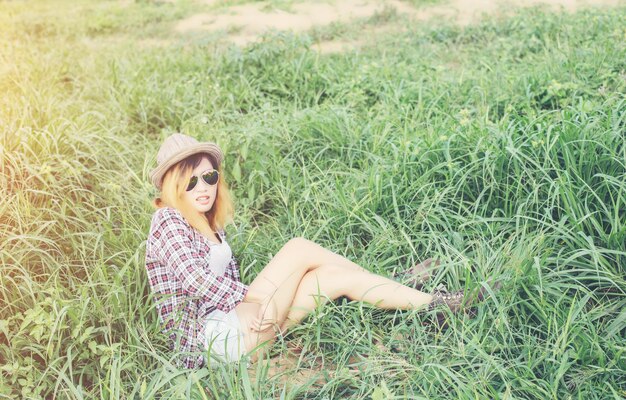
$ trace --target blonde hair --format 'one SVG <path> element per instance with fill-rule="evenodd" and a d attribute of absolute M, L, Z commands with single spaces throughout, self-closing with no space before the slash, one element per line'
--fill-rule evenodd
<path fill-rule="evenodd" d="M 212 155 L 200 153 L 188 157 L 169 168 L 163 177 L 161 195 L 153 200 L 152 204 L 156 209 L 169 206 L 178 210 L 192 227 L 205 235 L 223 229 L 228 223 L 233 221 L 234 207 L 230 192 L 224 179 L 221 166 L 217 167 L 220 177 L 217 185 L 217 196 L 211 209 L 202 215 L 197 212 L 192 206 L 183 201 L 183 197 L 192 174 L 192 170 L 199 165 L 203 158 L 207 158 L 214 167 L 218 164 Z"/>

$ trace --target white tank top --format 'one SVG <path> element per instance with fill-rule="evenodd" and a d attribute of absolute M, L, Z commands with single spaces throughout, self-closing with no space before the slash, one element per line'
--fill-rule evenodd
<path fill-rule="evenodd" d="M 227 313 L 217 309 L 210 312 L 204 317 L 205 325 L 204 329 L 205 343 L 205 347 L 212 342 L 213 350 L 224 356 L 226 349 L 225 347 L 228 343 L 228 356 L 233 360 L 238 360 L 240 355 L 246 351 L 242 348 L 244 342 L 236 312 L 234 308 Z M 209 253 L 209 269 L 217 276 L 222 276 L 226 273 L 226 269 L 231 260 L 232 254 L 230 247 L 222 237 L 222 243 L 218 243 L 208 242 L 211 249 Z"/>
<path fill-rule="evenodd" d="M 216 276 L 220 276 L 225 274 L 227 266 L 230 262 L 232 256 L 232 252 L 230 247 L 222 237 L 222 243 L 218 244 L 210 242 L 209 244 L 210 248 L 209 257 L 209 267 Z"/>

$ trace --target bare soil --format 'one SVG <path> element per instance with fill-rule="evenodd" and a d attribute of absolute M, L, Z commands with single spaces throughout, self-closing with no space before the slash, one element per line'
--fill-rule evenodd
<path fill-rule="evenodd" d="M 508 15 L 521 8 L 537 6 L 550 10 L 572 12 L 585 7 L 611 7 L 626 3 L 621 0 L 448 0 L 438 4 L 415 7 L 409 1 L 393 0 L 360 0 L 304 1 L 294 3 L 284 9 L 275 7 L 268 1 L 263 1 L 231 6 L 219 6 L 216 0 L 205 0 L 207 4 L 215 8 L 209 12 L 196 14 L 180 21 L 175 27 L 176 32 L 186 32 L 201 31 L 221 34 L 221 40 L 243 46 L 258 40 L 267 31 L 279 31 L 304 32 L 335 23 L 347 23 L 372 17 L 379 13 L 392 10 L 401 17 L 405 17 L 409 24 L 424 23 L 432 21 L 445 21 L 463 26 L 479 22 L 482 18 Z M 383 24 L 378 26 L 358 25 L 363 32 L 358 32 L 359 39 L 319 41 L 315 46 L 320 52 L 334 52 L 361 45 L 374 35 L 387 31 L 402 31 L 403 27 L 398 24 Z"/>

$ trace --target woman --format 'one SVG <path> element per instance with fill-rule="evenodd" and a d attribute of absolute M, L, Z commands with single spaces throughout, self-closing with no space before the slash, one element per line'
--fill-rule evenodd
<path fill-rule="evenodd" d="M 345 258 L 301 237 L 289 240 L 248 286 L 241 282 L 237 263 L 226 240 L 224 226 L 233 219 L 233 206 L 221 169 L 223 153 L 215 143 L 200 143 L 187 135 L 173 134 L 164 141 L 157 155 L 157 167 L 150 173 L 152 181 L 162 194 L 154 201 L 155 210 L 146 246 L 146 264 L 150 285 L 154 295 L 160 319 L 171 340 L 171 349 L 177 348 L 182 356 L 182 366 L 192 368 L 204 365 L 206 349 L 214 356 L 229 361 L 238 361 L 243 354 L 250 352 L 253 363 L 258 357 L 256 350 L 260 344 L 273 342 L 278 334 L 298 323 L 319 304 L 342 296 L 369 303 L 383 309 L 432 309 L 439 305 L 447 306 L 454 312 L 461 310 L 463 303 L 470 303 L 461 292 L 447 294 L 436 292 L 429 294 L 408 286 L 370 272 Z M 417 265 L 413 271 L 418 273 L 417 280 L 429 278 L 424 265 Z M 476 298 L 482 299 L 482 291 Z"/>

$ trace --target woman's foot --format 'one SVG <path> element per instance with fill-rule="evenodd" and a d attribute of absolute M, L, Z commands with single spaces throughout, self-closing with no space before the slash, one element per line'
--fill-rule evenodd
<path fill-rule="evenodd" d="M 424 283 L 432 277 L 433 271 L 437 269 L 440 264 L 439 260 L 434 261 L 431 257 L 403 272 L 396 274 L 394 278 L 400 279 L 406 285 L 419 290 L 423 287 Z"/>
<path fill-rule="evenodd" d="M 426 311 L 431 311 L 436 309 L 445 308 L 450 309 L 452 313 L 457 313 L 463 311 L 467 312 L 471 305 L 483 301 L 489 291 L 482 285 L 472 292 L 467 294 L 462 291 L 456 291 L 450 293 L 436 290 L 432 293 L 433 299 L 427 306 Z M 502 285 L 501 281 L 494 281 L 490 279 L 486 282 L 487 286 L 491 286 L 492 291 L 495 292 L 500 289 Z M 443 327 L 448 326 L 445 322 L 445 314 L 441 312 L 437 313 L 437 318 L 439 325 Z"/>

